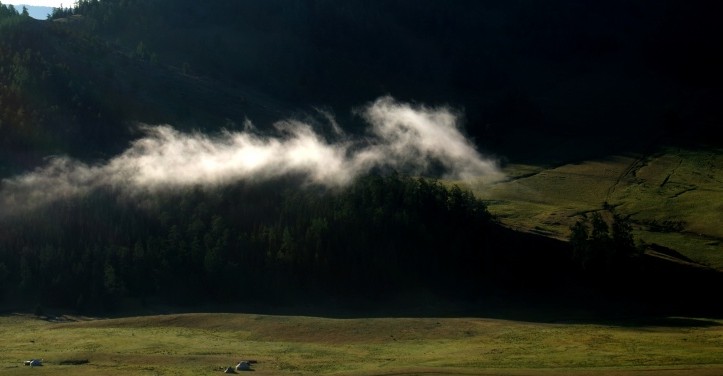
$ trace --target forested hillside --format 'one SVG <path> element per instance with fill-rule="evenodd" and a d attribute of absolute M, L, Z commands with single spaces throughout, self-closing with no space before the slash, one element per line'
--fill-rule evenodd
<path fill-rule="evenodd" d="M 305 304 L 307 300 L 350 299 L 382 303 L 401 294 L 430 293 L 469 303 L 497 296 L 516 300 L 521 296 L 553 304 L 586 306 L 606 299 L 638 309 L 637 313 L 694 314 L 719 314 L 720 305 L 702 286 L 720 286 L 722 274 L 643 256 L 634 245 L 628 222 L 618 217 L 610 224 L 593 214 L 591 228 L 581 221 L 576 226 L 571 244 L 503 228 L 489 215 L 485 204 L 466 191 L 421 178 L 409 178 L 394 174 L 384 177 L 373 175 L 362 177 L 348 187 L 334 190 L 300 186 L 298 178 L 290 177 L 265 183 L 240 183 L 216 189 L 198 187 L 155 193 L 124 194 L 121 189 L 96 189 L 86 195 L 58 201 L 33 209 L 0 216 L 0 302 L 7 306 L 64 308 L 85 312 L 110 311 L 160 303 L 187 306 L 203 304 Z"/>
<path fill-rule="evenodd" d="M 517 258 L 530 252 L 514 247 L 522 243 L 492 221 L 484 205 L 470 194 L 456 187 L 447 189 L 438 182 L 394 176 L 366 177 L 339 192 L 322 189 L 299 189 L 294 178 L 260 185 L 240 184 L 217 190 L 190 189 L 168 194 L 129 198 L 117 191 L 99 190 L 86 197 L 61 201 L 42 208 L 0 218 L 0 278 L 3 297 L 18 301 L 81 309 L 116 308 L 122 298 L 161 298 L 179 304 L 251 298 L 262 301 L 285 299 L 294 294 L 315 293 L 367 296 L 409 290 L 427 289 L 463 296 L 484 291 L 506 281 L 507 287 L 519 286 L 537 275 L 529 272 L 533 258 L 518 264 Z M 563 247 L 543 255 L 545 260 L 564 260 L 553 268 L 565 268 Z"/>
<path fill-rule="evenodd" d="M 634 280 L 649 278 L 664 288 L 649 295 L 660 298 L 698 283 L 721 283 L 719 274 L 644 261 L 622 216 L 613 215 L 611 235 L 601 218 L 589 231 L 582 222 L 572 244 L 502 228 L 472 193 L 433 180 L 441 176 L 468 177 L 498 173 L 496 162 L 509 160 L 554 163 L 583 156 L 644 149 L 662 143 L 720 145 L 720 138 L 711 137 L 721 119 L 720 27 L 715 6 L 705 2 L 666 0 L 649 7 L 637 2 L 418 0 L 219 0 L 207 4 L 189 0 L 80 0 L 71 8 L 54 10 L 49 20 L 39 21 L 0 3 L 0 179 L 0 302 L 47 305 L 88 310 L 121 308 L 124 300 L 158 299 L 176 304 L 231 301 L 247 297 L 272 300 L 307 294 L 375 296 L 418 288 L 464 298 L 491 291 L 591 288 L 635 298 L 645 287 Z M 319 170 L 338 174 L 334 184 L 319 183 Z M 665 274 L 687 278 L 682 286 L 673 286 Z M 154 185 L 133 184 L 150 176 Z M 157 129 L 143 124 L 170 124 Z"/>
<path fill-rule="evenodd" d="M 181 129 L 213 129 L 241 127 L 246 118 L 267 125 L 292 113 L 287 109 L 283 113 L 275 102 L 248 89 L 239 91 L 220 82 L 189 74 L 172 65 L 160 65 L 141 50 L 128 50 L 117 44 L 114 38 L 103 38 L 95 33 L 85 31 L 78 23 L 78 17 L 69 22 L 38 21 L 3 7 L 0 41 L 0 156 L 0 176 L 7 177 L 38 166 L 49 155 L 67 155 L 85 160 L 105 159 L 119 152 L 136 136 L 137 122 L 170 123 Z M 249 93 L 254 93 L 255 97 L 247 100 Z"/>

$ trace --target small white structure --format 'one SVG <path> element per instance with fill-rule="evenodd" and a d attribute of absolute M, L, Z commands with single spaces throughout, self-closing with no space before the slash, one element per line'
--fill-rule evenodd
<path fill-rule="evenodd" d="M 240 361 L 236 366 L 236 371 L 247 371 L 251 369 L 250 362 L 246 361 Z"/>
<path fill-rule="evenodd" d="M 24 362 L 25 365 L 28 366 L 33 367 L 38 366 L 42 366 L 42 359 L 32 359 Z"/>

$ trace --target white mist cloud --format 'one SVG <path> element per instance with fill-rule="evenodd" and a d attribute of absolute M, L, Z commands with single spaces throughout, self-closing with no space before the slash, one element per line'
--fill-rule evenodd
<path fill-rule="evenodd" d="M 379 142 L 360 152 L 356 157 L 357 161 L 379 165 L 387 164 L 393 167 L 409 169 L 416 173 L 422 173 L 434 161 L 441 164 L 447 171 L 446 177 L 467 179 L 498 172 L 494 161 L 482 158 L 471 142 L 463 136 L 458 127 L 456 114 L 445 108 L 437 109 L 430 109 L 422 106 L 418 107 L 399 103 L 387 96 L 379 99 L 364 110 L 363 116 L 372 126 L 371 132 Z"/>
<path fill-rule="evenodd" d="M 444 167 L 445 177 L 462 179 L 498 174 L 495 161 L 482 157 L 471 142 L 459 132 L 456 114 L 445 108 L 430 108 L 400 103 L 389 97 L 383 97 L 365 107 L 360 113 L 370 126 L 366 135 L 355 138 L 347 135 L 332 121 L 333 133 L 330 140 L 305 123 L 291 120 L 275 124 L 276 132 L 272 135 L 260 135 L 250 123 L 243 132 L 227 132 L 212 136 L 196 133 L 182 133 L 169 126 L 144 126 L 145 136 L 133 142 L 126 151 L 103 164 L 90 165 L 64 157 L 53 158 L 46 166 L 32 172 L 3 181 L 0 185 L 0 204 L 4 207 L 27 207 L 82 194 L 100 187 L 113 187 L 129 193 L 164 190 L 187 186 L 216 186 L 241 181 L 260 181 L 292 174 L 300 174 L 306 177 L 308 183 L 332 187 L 346 185 L 357 176 L 376 168 L 392 168 L 405 173 L 424 174 L 432 165 Z"/>

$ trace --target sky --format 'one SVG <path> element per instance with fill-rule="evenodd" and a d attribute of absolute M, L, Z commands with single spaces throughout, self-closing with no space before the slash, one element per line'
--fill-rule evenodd
<path fill-rule="evenodd" d="M 22 5 L 35 6 L 60 7 L 61 7 L 61 3 L 65 8 L 70 7 L 74 4 L 75 0 L 0 0 L 4 4 Z"/>
<path fill-rule="evenodd" d="M 15 6 L 17 11 L 21 11 L 23 5 L 29 6 L 29 15 L 34 18 L 42 20 L 47 19 L 48 14 L 53 11 L 49 8 L 71 7 L 75 2 L 75 0 L 4 0 L 0 0 L 1 4 L 8 5 L 10 4 Z"/>

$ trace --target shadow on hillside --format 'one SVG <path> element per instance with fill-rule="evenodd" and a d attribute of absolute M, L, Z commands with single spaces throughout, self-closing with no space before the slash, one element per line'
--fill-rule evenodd
<path fill-rule="evenodd" d="M 515 292 L 496 292 L 470 299 L 442 297 L 428 292 L 418 292 L 387 297 L 382 299 L 318 296 L 298 296 L 280 303 L 250 301 L 231 303 L 180 307 L 154 302 L 147 302 L 145 306 L 127 307 L 109 316 L 100 315 L 107 318 L 202 313 L 230 313 L 287 316 L 303 316 L 336 319 L 391 318 L 476 318 L 550 324 L 586 324 L 640 328 L 666 327 L 671 328 L 700 328 L 723 326 L 723 311 L 717 308 L 681 309 L 682 304 L 662 305 L 633 299 L 596 295 L 589 295 L 587 290 L 558 292 L 554 294 L 535 294 Z"/>
<path fill-rule="evenodd" d="M 562 324 L 588 324 L 629 327 L 644 327 L 697 328 L 721 326 L 722 315 L 703 316 L 706 318 L 674 316 L 669 316 L 663 311 L 650 312 L 644 309 L 631 309 L 627 307 L 622 310 L 600 310 L 596 311 L 589 307 L 552 306 L 548 305 L 538 306 L 521 301 L 491 304 L 448 303 L 448 307 L 437 307 L 428 310 L 420 309 L 399 309 L 401 308 L 361 310 L 340 310 L 336 307 L 328 310 L 318 306 L 312 309 L 301 307 L 297 307 L 263 310 L 254 312 L 274 315 L 311 316 L 344 319 L 373 318 L 456 318 L 467 317 L 537 323 Z"/>
<path fill-rule="evenodd" d="M 688 301 L 665 304 L 637 299 L 614 297 L 598 294 L 592 295 L 585 289 L 571 290 L 538 293 L 513 291 L 488 293 L 474 298 L 450 298 L 423 291 L 379 298 L 362 298 L 318 296 L 298 296 L 281 301 L 265 302 L 250 300 L 241 302 L 185 306 L 169 305 L 159 301 L 133 302 L 127 301 L 115 312 L 85 312 L 81 313 L 48 309 L 37 319 L 59 323 L 107 318 L 204 313 L 232 313 L 283 316 L 303 316 L 336 319 L 391 318 L 475 318 L 549 324 L 587 324 L 639 328 L 702 328 L 723 326 L 723 311 L 716 303 L 695 307 L 688 306 Z M 20 310 L 10 310 L 6 307 L 0 315 L 33 315 Z"/>
<path fill-rule="evenodd" d="M 198 304 L 179 305 L 177 300 L 173 302 L 156 298 L 134 299 L 119 299 L 111 310 L 74 312 L 41 307 L 44 316 L 56 319 L 68 316 L 111 318 L 191 313 L 238 313 L 287 316 L 307 316 L 340 319 L 383 318 L 480 318 L 554 324 L 591 324 L 628 327 L 713 327 L 723 324 L 723 304 L 715 293 L 723 283 L 723 273 L 657 257 L 645 256 L 640 272 L 603 274 L 593 281 L 566 271 L 565 257 L 559 241 L 527 234 L 528 242 L 520 241 L 512 245 L 512 249 L 525 249 L 525 245 L 533 244 L 535 252 L 511 253 L 509 257 L 524 257 L 527 262 L 517 264 L 517 270 L 506 269 L 488 283 L 480 282 L 476 285 L 455 282 L 433 290 L 409 285 L 403 287 L 363 292 L 333 292 L 333 286 L 305 289 L 278 290 L 272 293 L 251 290 L 243 299 L 218 298 Z M 30 301 L 23 307 L 0 307 L 0 312 L 32 312 Z M 515 265 L 512 259 L 500 265 Z M 555 258 L 549 255 L 564 255 Z"/>
<path fill-rule="evenodd" d="M 719 322 L 707 319 L 675 317 L 650 317 L 648 318 L 644 318 L 632 319 L 626 322 L 617 323 L 618 325 L 636 327 L 668 327 L 691 328 L 701 328 L 722 326 L 723 325 Z"/>

